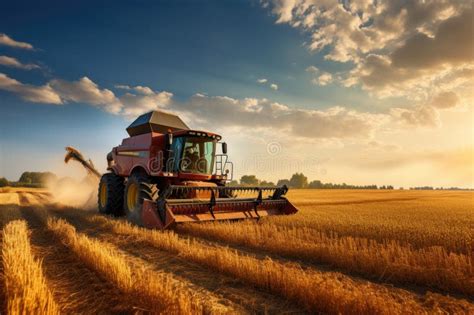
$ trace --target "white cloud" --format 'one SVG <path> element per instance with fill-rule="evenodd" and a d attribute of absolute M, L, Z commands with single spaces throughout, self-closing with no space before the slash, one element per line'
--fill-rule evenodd
<path fill-rule="evenodd" d="M 389 55 L 382 55 L 370 54 L 351 72 L 349 80 L 350 84 L 361 83 L 363 88 L 379 97 L 396 96 L 406 96 L 410 98 L 431 97 L 438 92 L 437 88 L 442 84 L 450 83 L 452 90 L 470 81 L 472 85 L 472 75 L 469 79 L 466 75 L 466 69 L 471 69 L 474 64 L 474 31 L 472 27 L 472 9 L 460 15 L 449 18 L 442 22 L 431 37 L 421 33 L 414 35 L 396 49 Z M 460 83 L 456 87 L 452 84 L 456 82 Z"/>
<path fill-rule="evenodd" d="M 27 101 L 38 103 L 57 104 L 62 104 L 62 101 L 59 95 L 53 90 L 49 84 L 41 86 L 36 86 L 22 83 L 14 79 L 13 79 L 2 73 L 0 73 L 0 90 L 4 90 L 16 94 L 23 99 Z"/>
<path fill-rule="evenodd" d="M 277 84 L 273 83 L 271 85 L 270 83 L 270 88 L 274 90 L 278 90 L 278 88 L 279 88 Z"/>
<path fill-rule="evenodd" d="M 314 74 L 312 80 L 314 84 L 323 85 L 335 80 L 346 86 L 359 85 L 373 96 L 381 98 L 397 96 L 420 101 L 427 101 L 440 92 L 440 85 L 451 85 L 447 89 L 457 92 L 465 87 L 467 80 L 472 87 L 473 77 L 466 79 L 463 72 L 474 65 L 474 30 L 472 26 L 473 12 L 471 1 L 456 0 L 406 1 L 401 0 L 385 1 L 361 0 L 353 1 L 315 0 L 268 0 L 269 7 L 276 16 L 276 23 L 286 23 L 309 34 L 310 38 L 307 47 L 313 51 L 324 53 L 327 60 L 353 63 L 353 69 L 338 74 L 336 78 L 330 74 L 324 74 L 314 66 L 308 67 L 307 71 Z"/>
<path fill-rule="evenodd" d="M 353 138 L 370 138 L 378 126 L 388 120 L 386 115 L 363 113 L 341 107 L 335 107 L 324 110 L 309 110 L 292 108 L 286 105 L 264 99 L 258 99 L 250 98 L 238 99 L 222 96 L 211 97 L 199 94 L 195 94 L 190 101 L 182 104 L 174 104 L 174 108 L 179 111 L 184 111 L 204 121 L 206 127 L 215 126 L 215 122 L 228 127 L 234 127 L 273 130 L 300 137 L 319 139 L 328 138 L 332 139 Z"/>
<path fill-rule="evenodd" d="M 129 86 L 127 85 L 115 85 L 114 87 L 118 89 L 129 90 L 133 89 Z"/>
<path fill-rule="evenodd" d="M 389 115 L 365 113 L 338 106 L 323 110 L 311 110 L 295 108 L 265 99 L 246 98 L 242 99 L 236 99 L 224 96 L 218 96 L 212 97 L 201 94 L 194 95 L 188 102 L 177 102 L 173 100 L 173 94 L 165 91 L 156 92 L 149 88 L 144 86 L 125 88 L 129 92 L 117 97 L 112 91 L 100 87 L 86 76 L 73 82 L 56 79 L 43 86 L 34 86 L 21 83 L 2 74 L 0 78 L 0 89 L 14 93 L 26 100 L 38 103 L 63 104 L 69 102 L 82 103 L 92 105 L 114 114 L 118 114 L 132 118 L 149 111 L 159 109 L 164 109 L 178 113 L 189 120 L 193 120 L 194 124 L 199 124 L 214 128 L 217 121 L 224 126 L 245 129 L 249 128 L 274 132 L 278 131 L 288 135 L 311 139 L 345 139 L 358 138 L 367 139 L 372 137 L 376 129 L 389 121 Z"/>
<path fill-rule="evenodd" d="M 441 109 L 451 108 L 454 107 L 459 104 L 460 100 L 459 96 L 454 92 L 452 91 L 443 91 L 445 92 L 441 92 L 432 99 L 431 104 L 433 107 Z"/>
<path fill-rule="evenodd" d="M 306 68 L 306 72 L 307 72 L 311 73 L 312 77 L 311 81 L 313 85 L 325 86 L 330 83 L 333 82 L 333 77 L 331 73 L 323 71 L 314 66 L 310 66 Z"/>
<path fill-rule="evenodd" d="M 434 68 L 444 65 L 457 65 L 466 63 L 470 63 L 474 61 L 474 51 L 473 47 L 474 41 L 474 29 L 472 23 L 474 18 L 472 9 L 466 11 L 459 15 L 447 19 L 440 24 L 435 33 L 431 36 L 424 33 L 418 33 L 407 39 L 405 43 L 394 51 L 391 56 L 393 65 L 398 68 L 421 68 L 425 69 Z"/>
<path fill-rule="evenodd" d="M 277 17 L 276 23 L 288 23 L 293 27 L 302 29 L 310 34 L 311 38 L 308 48 L 318 52 L 328 47 L 328 52 L 325 57 L 331 60 L 344 62 L 357 60 L 367 53 L 386 48 L 396 43 L 402 42 L 414 32 L 421 30 L 428 34 L 432 32 L 440 22 L 462 11 L 470 6 L 468 1 L 448 0 L 416 1 L 382 1 L 364 0 L 348 2 L 344 1 L 326 0 L 317 1 L 311 0 L 272 0 L 272 11 Z"/>
<path fill-rule="evenodd" d="M 320 71 L 317 67 L 313 66 L 310 66 L 306 68 L 306 72 L 315 73 L 313 74 L 318 74 Z"/>
<path fill-rule="evenodd" d="M 173 94 L 165 91 L 161 92 L 155 92 L 151 88 L 142 86 L 131 87 L 127 86 L 116 86 L 116 88 L 132 91 L 137 94 L 128 92 L 118 98 L 111 90 L 101 88 L 94 82 L 85 76 L 77 81 L 69 81 L 57 79 L 52 80 L 43 86 L 37 86 L 24 84 L 5 75 L 0 73 L 0 90 L 4 90 L 13 93 L 26 100 L 35 103 L 58 104 L 62 104 L 70 102 L 78 103 L 82 103 L 98 107 L 110 113 L 123 115 L 129 117 L 135 117 L 149 111 L 168 107 L 171 103 Z"/>
<path fill-rule="evenodd" d="M 57 79 L 50 82 L 50 86 L 54 89 L 54 91 L 60 95 L 61 99 L 67 102 L 68 101 L 80 103 L 85 103 L 104 108 L 107 111 L 113 113 L 119 113 L 123 106 L 119 100 L 116 97 L 113 92 L 107 89 L 100 89 L 96 83 L 86 77 L 84 77 L 79 80 L 72 82 Z"/>
<path fill-rule="evenodd" d="M 327 72 L 325 72 L 316 78 L 312 80 L 313 83 L 321 86 L 325 86 L 333 81 L 333 78 L 331 74 Z"/>
<path fill-rule="evenodd" d="M 392 115 L 399 118 L 400 120 L 409 125 L 420 127 L 439 127 L 440 125 L 439 113 L 436 109 L 431 106 L 419 106 L 412 109 L 396 108 L 392 108 L 391 111 Z"/>
<path fill-rule="evenodd" d="M 391 115 L 398 120 L 406 124 L 417 127 L 425 127 L 436 128 L 441 126 L 440 114 L 440 110 L 443 110 L 455 107 L 460 103 L 460 98 L 455 92 L 449 91 L 442 91 L 425 103 L 417 104 L 408 108 L 401 108 L 395 107 L 390 110 Z"/>
<path fill-rule="evenodd" d="M 132 87 L 127 85 L 115 85 L 115 88 L 119 89 L 128 90 L 128 91 L 132 90 L 140 94 L 147 95 L 153 95 L 154 93 L 154 91 L 148 87 L 144 86 L 136 86 Z"/>
<path fill-rule="evenodd" d="M 151 88 L 144 86 L 137 86 L 133 89 L 137 92 L 144 95 L 154 95 L 155 93 Z"/>
<path fill-rule="evenodd" d="M 0 56 L 0 65 L 26 70 L 38 69 L 41 67 L 35 64 L 24 64 L 14 58 L 6 56 Z"/>
<path fill-rule="evenodd" d="M 127 93 L 120 97 L 120 101 L 123 105 L 122 114 L 128 117 L 135 117 L 142 114 L 150 111 L 155 110 L 166 108 L 171 104 L 173 94 L 165 91 L 161 92 L 155 92 L 148 88 L 151 92 L 150 94 L 147 89 L 147 94 L 143 95 L 138 95 Z"/>
<path fill-rule="evenodd" d="M 264 84 L 268 82 L 269 81 L 265 78 L 260 78 L 262 79 L 259 79 L 258 78 L 257 83 Z"/>
<path fill-rule="evenodd" d="M 11 47 L 23 49 L 32 50 L 34 49 L 32 45 L 28 43 L 24 42 L 20 42 L 15 40 L 11 38 L 7 35 L 3 33 L 0 33 L 0 45 L 10 46 Z"/>

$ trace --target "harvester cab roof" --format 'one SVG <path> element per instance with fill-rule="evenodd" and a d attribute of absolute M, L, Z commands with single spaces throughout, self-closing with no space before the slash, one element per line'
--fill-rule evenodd
<path fill-rule="evenodd" d="M 183 130 L 189 130 L 189 128 L 178 116 L 171 114 L 159 111 L 154 111 L 147 113 L 140 116 L 128 126 L 126 130 L 130 136 L 135 136 L 153 132 L 164 134 L 171 132 Z"/>

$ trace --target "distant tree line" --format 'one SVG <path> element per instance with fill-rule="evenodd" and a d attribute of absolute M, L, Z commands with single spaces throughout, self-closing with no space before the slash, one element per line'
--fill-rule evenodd
<path fill-rule="evenodd" d="M 6 178 L 2 177 L 0 177 L 0 187 L 4 187 L 9 186 L 9 182 Z"/>
<path fill-rule="evenodd" d="M 472 190 L 474 189 L 456 187 L 440 187 L 424 186 L 420 186 L 418 187 L 411 187 L 408 189 L 413 190 Z"/>
<path fill-rule="evenodd" d="M 286 185 L 291 188 L 325 189 L 368 189 L 391 190 L 396 189 L 391 185 L 384 185 L 380 186 L 374 185 L 353 185 L 344 183 L 340 184 L 330 183 L 324 183 L 319 180 L 314 180 L 309 182 L 307 177 L 302 173 L 294 173 L 290 179 L 279 179 L 276 184 L 270 181 L 260 180 L 254 175 L 243 175 L 240 179 L 240 181 L 234 180 L 229 185 L 236 186 L 279 186 Z M 470 189 L 455 187 L 446 188 L 440 187 L 436 188 L 429 186 L 421 186 L 419 187 L 410 187 L 409 190 L 474 190 Z M 401 187 L 398 189 L 402 190 L 405 188 Z"/>
<path fill-rule="evenodd" d="M 243 175 L 240 179 L 240 181 L 234 180 L 229 185 L 236 186 L 279 186 L 286 185 L 291 188 L 298 188 L 321 189 L 384 189 L 391 190 L 395 188 L 391 185 L 385 185 L 381 186 L 373 185 L 352 185 L 344 183 L 340 184 L 328 183 L 324 183 L 319 180 L 314 180 L 309 182 L 307 177 L 302 173 L 294 173 L 290 179 L 281 179 L 277 181 L 276 185 L 270 181 L 260 180 L 254 175 Z"/>
<path fill-rule="evenodd" d="M 57 180 L 57 176 L 53 173 L 49 172 L 23 172 L 20 177 L 18 181 L 9 181 L 3 177 L 0 178 L 0 187 L 10 186 L 23 187 L 44 187 L 48 182 Z"/>

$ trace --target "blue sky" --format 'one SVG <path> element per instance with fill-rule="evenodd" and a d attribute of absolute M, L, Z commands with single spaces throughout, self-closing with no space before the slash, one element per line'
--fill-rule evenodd
<path fill-rule="evenodd" d="M 66 2 L 62 1 L 19 1 L 3 4 L 0 13 L 0 32 L 17 41 L 31 44 L 35 49 L 24 49 L 10 45 L 0 45 L 0 55 L 14 58 L 23 64 L 36 65 L 32 70 L 0 64 L 0 73 L 27 86 L 39 87 L 50 85 L 57 91 L 52 81 L 75 82 L 86 76 L 101 91 L 110 90 L 123 104 L 123 108 L 130 106 L 120 97 L 127 92 L 116 85 L 147 87 L 157 93 L 165 91 L 172 94 L 172 100 L 166 103 L 165 109 L 185 114 L 198 112 L 236 127 L 246 127 L 244 122 L 234 124 L 213 114 L 216 97 L 222 96 L 242 104 L 248 99 L 258 100 L 258 106 L 271 107 L 270 102 L 281 104 L 294 111 L 294 120 L 284 122 L 281 132 L 305 137 L 304 132 L 297 130 L 299 115 L 315 115 L 322 119 L 314 122 L 328 123 L 328 128 L 353 130 L 359 144 L 344 140 L 351 137 L 342 132 L 328 133 L 326 129 L 316 130 L 309 140 L 278 139 L 285 147 L 313 140 L 336 143 L 326 154 L 331 156 L 337 148 L 373 142 L 388 146 L 404 146 L 373 128 L 389 118 L 391 122 L 378 130 L 389 130 L 397 123 L 391 120 L 397 111 L 409 114 L 400 115 L 410 126 L 399 129 L 419 130 L 417 124 L 435 125 L 438 111 L 427 114 L 432 121 L 425 122 L 426 113 L 417 109 L 437 96 L 438 91 L 424 90 L 424 100 L 409 89 L 417 84 L 407 80 L 410 88 L 398 84 L 406 78 L 377 84 L 379 80 L 364 76 L 370 65 L 370 53 L 391 56 L 389 50 L 396 46 L 390 41 L 363 45 L 363 41 L 352 46 L 350 36 L 338 38 L 327 33 L 328 44 L 318 49 L 311 48 L 315 35 L 325 27 L 314 22 L 302 27 L 301 21 L 308 21 L 309 10 L 303 13 L 281 1 L 243 1 L 114 1 L 99 4 L 93 1 Z M 32 168 L 41 169 L 53 167 L 55 158 L 65 145 L 73 144 L 98 159 L 125 136 L 124 130 L 132 116 L 108 112 L 104 101 L 91 105 L 90 98 L 70 94 L 72 87 L 60 93 L 61 101 L 56 104 L 26 100 L 22 91 L 2 89 L 0 84 L 1 153 L 0 174 L 14 180 L 25 167 L 19 163 L 19 157 Z M 261 123 L 265 131 L 253 136 L 270 135 L 254 141 L 255 152 L 261 152 L 258 147 L 274 138 L 275 131 Z M 400 24 L 398 43 L 403 45 L 415 33 L 405 25 Z M 447 17 L 440 17 L 432 24 L 427 18 L 424 27 L 434 32 Z M 334 1 L 334 8 L 357 19 L 356 7 L 351 12 Z M 402 10 L 387 5 L 381 12 L 396 16 Z M 453 3 L 453 17 L 466 11 L 466 7 Z M 345 22 L 334 14 L 334 24 L 344 33 Z M 440 15 L 446 7 L 424 7 Z M 235 136 L 236 153 L 241 154 L 245 151 Z M 197 127 L 213 127 L 213 121 L 196 123 Z M 350 76 L 357 81 L 351 85 L 344 83 Z M 341 125 L 341 121 L 353 122 L 356 127 Z M 324 74 L 330 75 L 326 84 L 320 78 Z M 384 90 L 390 97 L 374 95 Z M 364 8 L 377 21 L 376 13 Z M 307 156 L 322 153 L 309 150 Z M 404 9 L 413 10 L 420 9 L 410 5 Z M 464 90 L 455 93 L 462 99 Z M 258 79 L 266 79 L 266 83 L 257 83 Z M 206 97 L 194 99 L 197 93 Z M 280 118 L 271 114 L 269 120 Z M 226 132 L 222 125 L 217 131 Z M 229 129 L 229 133 L 234 134 L 236 129 Z M 367 33 L 369 40 L 374 36 Z"/>

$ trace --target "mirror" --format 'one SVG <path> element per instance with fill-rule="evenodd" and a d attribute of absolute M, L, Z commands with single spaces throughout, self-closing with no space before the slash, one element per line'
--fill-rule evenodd
<path fill-rule="evenodd" d="M 170 146 L 172 145 L 173 141 L 173 134 L 172 133 L 168 133 L 168 142 Z"/>
<path fill-rule="evenodd" d="M 222 150 L 223 154 L 227 154 L 227 144 L 228 143 L 224 142 L 222 144 Z"/>

